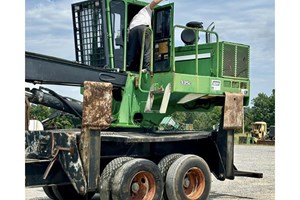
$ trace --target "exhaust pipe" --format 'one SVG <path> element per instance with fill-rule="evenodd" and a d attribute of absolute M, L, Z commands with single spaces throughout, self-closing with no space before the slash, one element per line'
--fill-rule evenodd
<path fill-rule="evenodd" d="M 215 27 L 214 22 L 213 22 L 207 27 L 207 31 L 213 31 Z M 211 43 L 211 34 L 206 32 L 206 43 Z"/>

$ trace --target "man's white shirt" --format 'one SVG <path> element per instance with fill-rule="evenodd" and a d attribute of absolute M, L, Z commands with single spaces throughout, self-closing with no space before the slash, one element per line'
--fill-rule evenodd
<path fill-rule="evenodd" d="M 137 26 L 142 25 L 149 25 L 147 26 L 151 27 L 152 9 L 150 8 L 150 4 L 149 4 L 143 8 L 135 15 L 130 24 L 129 29 L 130 30 Z"/>

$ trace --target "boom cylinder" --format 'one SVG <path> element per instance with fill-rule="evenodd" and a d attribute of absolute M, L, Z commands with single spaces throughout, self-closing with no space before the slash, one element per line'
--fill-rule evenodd
<path fill-rule="evenodd" d="M 54 109 L 62 111 L 68 113 L 73 114 L 79 117 L 83 116 L 82 115 L 82 103 L 78 101 L 73 101 L 64 97 L 61 97 L 59 98 L 51 94 L 46 93 L 38 89 L 34 88 L 29 92 L 32 94 L 27 93 L 28 100 L 32 103 L 36 104 L 40 104 Z"/>

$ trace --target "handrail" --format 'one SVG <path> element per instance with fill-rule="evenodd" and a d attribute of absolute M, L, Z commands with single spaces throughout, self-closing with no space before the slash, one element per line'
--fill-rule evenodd
<path fill-rule="evenodd" d="M 217 33 L 213 31 L 205 30 L 200 28 L 196 28 L 179 25 L 174 25 L 173 28 L 173 33 L 175 33 L 175 29 L 177 28 L 193 30 L 195 33 L 196 38 L 198 38 L 199 34 L 199 32 L 202 32 L 210 34 L 214 34 L 216 38 L 217 47 L 217 51 L 216 55 L 217 57 L 217 78 L 219 75 L 219 41 L 219 37 Z M 195 42 L 195 55 L 196 63 L 195 65 L 196 69 L 195 69 L 197 76 L 198 74 L 198 54 L 199 48 L 198 50 L 199 43 L 197 42 Z M 175 57 L 175 45 L 173 40 L 172 54 L 173 56 L 172 61 L 173 59 L 173 71 L 176 72 Z"/>
<path fill-rule="evenodd" d="M 153 77 L 153 30 L 149 27 L 148 27 L 144 30 L 143 35 L 141 49 L 141 55 L 139 71 L 138 86 L 139 90 L 144 93 L 147 93 L 151 90 L 143 90 L 141 87 L 141 85 L 142 69 L 144 58 L 144 53 L 145 43 L 145 39 L 146 31 L 150 31 L 150 43 L 151 41 L 150 50 L 151 54 L 150 55 L 150 74 L 152 79 Z"/>
<path fill-rule="evenodd" d="M 108 42 L 109 48 L 109 56 L 110 68 L 115 68 L 114 63 L 114 59 L 113 44 L 112 40 L 113 36 L 112 37 L 112 32 L 111 28 L 108 28 L 107 31 L 107 35 L 109 43 Z M 107 0 L 105 1 L 106 5 L 105 7 L 106 11 L 107 24 L 111 24 L 111 16 L 110 11 L 109 0 Z"/>

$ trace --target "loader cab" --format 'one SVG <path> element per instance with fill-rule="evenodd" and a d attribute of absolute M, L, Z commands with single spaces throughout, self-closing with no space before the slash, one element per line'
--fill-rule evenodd
<path fill-rule="evenodd" d="M 173 38 L 173 21 L 174 5 L 172 2 L 171 4 L 167 4 L 163 6 L 155 8 L 154 15 L 153 27 L 154 35 L 154 54 L 153 58 L 154 66 L 153 72 L 166 72 L 171 70 L 171 57 Z"/>
<path fill-rule="evenodd" d="M 170 70 L 171 58 L 170 60 L 171 52 L 172 35 L 173 19 L 173 3 L 168 4 L 161 6 L 156 6 L 153 11 L 152 18 L 152 28 L 151 26 L 152 32 L 152 44 L 153 50 L 152 48 L 153 60 L 152 58 L 153 66 L 153 72 L 165 72 Z M 133 18 L 144 6 L 149 3 L 139 3 L 135 2 L 133 3 L 129 3 L 127 7 L 128 12 L 127 13 L 127 28 Z M 136 68 L 139 68 L 140 62 L 140 57 L 136 62 Z M 127 34 L 128 30 L 126 33 Z"/>
<path fill-rule="evenodd" d="M 93 67 L 113 69 L 117 69 L 117 71 L 124 71 L 126 68 L 127 40 L 128 36 L 128 27 L 130 22 L 136 13 L 148 3 L 146 2 L 131 0 L 113 0 L 109 1 L 101 0 L 90 0 L 72 4 L 74 38 L 76 57 L 76 61 Z M 162 6 L 157 5 L 154 10 L 152 20 L 153 42 L 153 60 L 154 72 L 170 71 L 170 49 L 172 41 L 173 13 L 173 3 Z"/>

